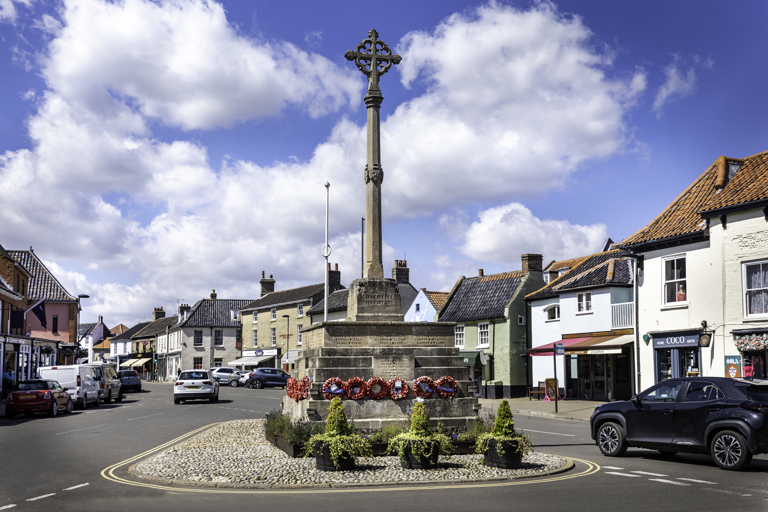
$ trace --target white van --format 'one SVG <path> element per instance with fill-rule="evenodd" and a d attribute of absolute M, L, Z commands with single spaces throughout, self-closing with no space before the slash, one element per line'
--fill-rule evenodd
<path fill-rule="evenodd" d="M 91 403 L 97 407 L 100 405 L 99 398 L 99 383 L 94 377 L 94 369 L 87 365 L 70 365 L 64 366 L 42 367 L 38 369 L 38 373 L 41 379 L 58 381 L 61 386 L 67 389 L 72 401 L 84 409 Z"/>

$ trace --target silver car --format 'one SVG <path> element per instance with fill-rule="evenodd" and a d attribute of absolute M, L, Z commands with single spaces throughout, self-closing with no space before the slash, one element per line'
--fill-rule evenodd
<path fill-rule="evenodd" d="M 181 372 L 176 381 L 174 387 L 174 404 L 179 404 L 187 400 L 202 399 L 208 399 L 212 404 L 219 400 L 219 384 L 212 374 L 209 370 L 188 370 Z"/>

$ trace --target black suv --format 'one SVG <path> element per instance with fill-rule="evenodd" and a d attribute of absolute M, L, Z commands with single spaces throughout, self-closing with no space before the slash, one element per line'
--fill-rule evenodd
<path fill-rule="evenodd" d="M 653 449 L 668 455 L 680 452 L 709 453 L 716 464 L 723 469 L 736 470 L 749 464 L 754 454 L 768 453 L 768 382 L 714 377 L 691 377 L 666 380 L 653 386 L 630 400 L 599 405 L 595 410 L 590 421 L 592 438 L 605 456 L 622 456 L 629 446 Z"/>
<path fill-rule="evenodd" d="M 278 386 L 285 387 L 288 379 L 290 375 L 282 370 L 275 368 L 265 368 L 257 368 L 252 371 L 245 385 L 248 388 L 255 388 L 260 389 L 266 387 L 276 387 Z"/>

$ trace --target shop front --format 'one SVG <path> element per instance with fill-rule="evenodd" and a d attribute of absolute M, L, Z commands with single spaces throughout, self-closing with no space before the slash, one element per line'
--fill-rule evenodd
<path fill-rule="evenodd" d="M 762 328 L 756 328 L 732 330 L 731 333 L 734 338 L 734 343 L 741 354 L 741 362 L 744 377 L 751 377 L 765 380 L 767 375 L 766 368 L 768 361 L 765 354 L 768 349 L 768 327 Z"/>
<path fill-rule="evenodd" d="M 701 375 L 701 352 L 700 348 L 703 338 L 708 344 L 709 338 L 704 338 L 700 330 L 654 332 L 648 333 L 652 338 L 654 353 L 654 377 L 656 383 L 672 378 L 687 377 L 697 377 Z"/>
<path fill-rule="evenodd" d="M 227 365 L 242 370 L 251 370 L 258 367 L 279 367 L 281 348 L 265 349 L 243 350 L 241 357 L 233 361 L 227 362 Z"/>
<path fill-rule="evenodd" d="M 485 381 L 492 380 L 491 367 L 489 360 L 491 356 L 480 350 L 470 351 L 462 351 L 458 354 L 463 358 L 464 365 L 468 367 L 470 371 L 470 379 L 475 387 L 475 396 L 485 399 L 487 395 L 485 387 L 481 384 Z"/>
<path fill-rule="evenodd" d="M 564 346 L 564 356 L 558 357 L 558 368 L 562 363 L 564 370 L 564 382 L 559 385 L 564 398 L 571 399 L 607 401 L 628 399 L 632 397 L 634 365 L 633 349 L 634 334 L 607 336 L 594 336 L 566 338 L 560 341 Z M 553 358 L 552 343 L 528 350 L 530 355 Z"/>

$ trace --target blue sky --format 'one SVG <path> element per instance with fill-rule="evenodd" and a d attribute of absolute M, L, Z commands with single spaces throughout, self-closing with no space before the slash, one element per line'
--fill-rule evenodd
<path fill-rule="evenodd" d="M 325 181 L 331 181 L 331 261 L 340 265 L 344 285 L 360 275 L 360 218 L 364 215 L 365 79 L 343 56 L 374 28 L 404 61 L 382 79 L 382 119 L 385 269 L 406 256 L 415 287 L 446 291 L 461 276 L 518 269 L 522 252 L 541 252 L 546 262 L 599 251 L 606 236 L 618 242 L 646 224 L 720 155 L 739 158 L 765 151 L 766 2 L 649 1 L 473 2 L 391 2 L 375 16 L 357 3 L 202 1 L 0 0 L 0 183 L 0 244 L 9 249 L 34 248 L 72 294 L 86 293 L 83 320 L 104 316 L 108 325 L 148 318 L 154 306 L 174 310 L 179 298 L 190 304 L 216 290 L 220 298 L 256 299 L 262 269 L 276 277 L 278 290 L 321 281 Z"/>

